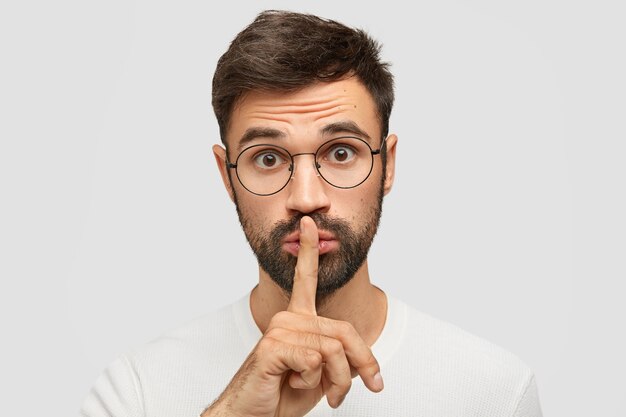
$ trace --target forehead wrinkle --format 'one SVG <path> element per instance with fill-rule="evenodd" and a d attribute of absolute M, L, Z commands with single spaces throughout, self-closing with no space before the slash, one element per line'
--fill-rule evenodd
<path fill-rule="evenodd" d="M 291 119 L 289 119 L 288 115 L 284 115 L 283 113 L 277 113 L 273 114 L 271 113 L 255 112 L 250 114 L 250 120 L 262 122 L 266 120 L 276 121 L 279 122 L 290 123 Z"/>
<path fill-rule="evenodd" d="M 335 107 L 349 104 L 353 99 L 345 95 L 337 95 L 339 96 L 327 97 L 315 97 L 308 99 L 296 99 L 286 100 L 281 103 L 271 102 L 273 101 L 266 102 L 262 101 L 256 104 L 254 109 L 250 109 L 254 113 L 281 114 L 293 114 L 310 113 L 322 111 Z"/>
<path fill-rule="evenodd" d="M 305 114 L 310 114 L 310 120 L 316 122 L 320 120 L 346 111 L 355 107 L 346 103 L 339 104 L 337 101 L 335 102 L 308 108 L 296 107 L 273 107 L 270 109 L 257 109 L 249 113 L 248 115 L 251 119 L 262 120 L 269 120 L 288 123 L 294 122 L 291 116 L 297 116 Z"/>
<path fill-rule="evenodd" d="M 330 117 L 340 113 L 345 112 L 345 109 L 341 106 L 336 106 L 338 107 L 331 108 L 322 112 L 317 113 L 314 117 L 313 119 L 316 123 L 317 122 L 322 119 Z"/>
<path fill-rule="evenodd" d="M 256 112 L 250 114 L 252 120 L 269 120 L 288 123 L 292 122 L 292 120 L 289 116 L 290 114 L 280 112 L 272 113 L 266 113 Z M 311 120 L 316 122 L 322 119 L 344 112 L 346 110 L 341 106 L 337 106 L 326 109 L 318 111 L 311 115 Z M 291 113 L 294 114 L 301 114 L 299 113 Z M 307 113 L 306 111 L 301 113 Z"/>

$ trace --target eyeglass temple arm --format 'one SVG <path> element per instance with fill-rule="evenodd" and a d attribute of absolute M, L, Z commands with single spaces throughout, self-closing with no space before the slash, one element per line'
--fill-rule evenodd
<path fill-rule="evenodd" d="M 380 154 L 383 146 L 386 146 L 386 141 L 387 137 L 383 137 L 382 141 L 381 146 L 380 148 L 376 150 L 372 150 L 372 155 L 375 155 Z"/>

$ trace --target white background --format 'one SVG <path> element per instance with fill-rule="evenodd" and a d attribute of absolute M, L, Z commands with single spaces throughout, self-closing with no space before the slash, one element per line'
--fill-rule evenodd
<path fill-rule="evenodd" d="M 418 309 L 451 322 L 518 354 L 536 372 L 545 416 L 626 416 L 626 314 L 624 282 L 626 278 L 626 128 L 626 12 L 621 1 L 519 1 L 341 2 L 90 1 L 66 1 L 14 2 L 0 6 L 1 75 L 0 80 L 0 335 L 0 416 L 76 416 L 81 400 L 101 370 L 119 354 L 189 320 L 239 298 L 255 284 L 256 266 L 214 165 L 209 147 L 220 140 L 210 105 L 210 81 L 217 60 L 235 34 L 263 8 L 286 8 L 311 12 L 363 28 L 384 44 L 383 57 L 393 63 L 398 95 L 390 129 L 400 136 L 396 186 L 385 202 L 382 225 L 369 260 L 374 283 Z"/>

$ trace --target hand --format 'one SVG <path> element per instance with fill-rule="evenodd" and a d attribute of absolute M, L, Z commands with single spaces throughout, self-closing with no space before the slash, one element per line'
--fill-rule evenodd
<path fill-rule="evenodd" d="M 350 388 L 352 378 L 358 374 L 371 391 L 378 392 L 384 389 L 379 366 L 371 351 L 350 323 L 317 316 L 315 300 L 317 286 L 318 252 L 318 232 L 314 221 L 308 217 L 302 217 L 300 225 L 300 246 L 290 302 L 287 310 L 277 313 L 272 319 L 265 333 L 220 397 L 203 413 L 202 417 L 226 415 L 230 416 L 279 417 L 303 416 L 315 406 L 325 394 L 330 407 L 336 408 L 342 403 Z"/>

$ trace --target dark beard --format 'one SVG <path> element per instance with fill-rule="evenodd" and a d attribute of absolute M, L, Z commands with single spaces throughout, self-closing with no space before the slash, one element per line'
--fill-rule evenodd
<path fill-rule="evenodd" d="M 335 218 L 319 213 L 306 214 L 313 219 L 319 229 L 323 229 L 333 233 L 339 244 L 339 249 L 319 256 L 317 298 L 318 302 L 326 298 L 348 283 L 365 261 L 378 227 L 382 211 L 383 191 L 381 187 L 377 204 L 371 211 L 361 231 L 355 231 L 346 220 Z M 238 215 L 248 241 L 261 267 L 271 278 L 287 295 L 291 294 L 295 269 L 297 258 L 282 249 L 283 238 L 298 229 L 300 220 L 305 214 L 299 213 L 290 219 L 277 222 L 270 233 L 253 228 L 242 214 L 235 198 Z"/>

